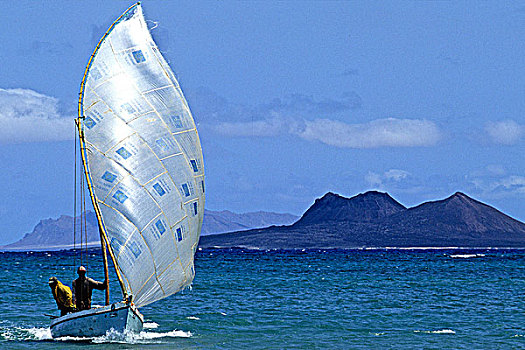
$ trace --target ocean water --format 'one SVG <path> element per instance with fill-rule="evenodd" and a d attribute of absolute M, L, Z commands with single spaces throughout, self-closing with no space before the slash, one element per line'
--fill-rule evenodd
<path fill-rule="evenodd" d="M 141 309 L 147 321 L 145 330 L 139 335 L 124 335 L 112 332 L 103 337 L 91 339 L 51 339 L 48 326 L 50 321 L 43 313 L 56 313 L 56 308 L 47 283 L 48 277 L 55 275 L 68 285 L 75 276 L 74 267 L 80 260 L 69 252 L 0 253 L 0 349 L 77 349 L 264 349 L 525 349 L 525 250 L 359 250 L 337 251 L 259 251 L 210 249 L 198 252 L 196 260 L 196 278 L 191 289 Z M 88 256 L 88 275 L 102 281 L 101 258 L 95 249 Z M 94 291 L 93 304 L 103 303 L 103 292 Z M 118 287 L 114 280 L 111 288 L 113 299 L 117 301 Z"/>

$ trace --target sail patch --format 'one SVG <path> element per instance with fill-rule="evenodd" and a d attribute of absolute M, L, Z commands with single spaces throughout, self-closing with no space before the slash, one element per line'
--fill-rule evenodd
<path fill-rule="evenodd" d="M 155 224 L 155 225 L 157 229 L 161 236 L 162 235 L 165 233 L 166 229 L 162 221 L 162 220 L 159 219 Z"/>
<path fill-rule="evenodd" d="M 97 124 L 91 117 L 86 117 L 84 121 L 84 126 L 85 124 L 87 128 L 90 129 L 93 127 Z"/>
<path fill-rule="evenodd" d="M 122 147 L 115 152 L 120 155 L 123 159 L 128 159 L 131 155 L 131 154 L 126 148 Z"/>
<path fill-rule="evenodd" d="M 91 67 L 89 74 L 90 72 L 90 78 L 94 80 L 95 81 L 99 80 L 102 76 L 102 75 L 99 70 L 95 67 L 93 67 L 92 69 Z"/>
<path fill-rule="evenodd" d="M 157 139 L 155 142 L 156 145 L 161 151 L 166 152 L 164 151 L 168 150 L 168 146 L 166 142 L 162 137 L 161 139 Z"/>
<path fill-rule="evenodd" d="M 170 137 L 164 137 L 155 140 L 155 144 L 153 148 L 158 157 L 162 160 L 168 157 L 175 155 L 181 154 L 181 151 L 174 140 Z"/>
<path fill-rule="evenodd" d="M 91 85 L 91 89 L 96 87 L 96 83 L 100 80 L 104 81 L 104 77 L 111 75 L 111 70 L 106 63 L 102 60 L 96 60 L 96 64 L 92 65 L 89 70 L 89 74 L 87 84 Z M 101 49 L 100 51 L 99 49 L 99 54 L 103 54 L 108 50 Z"/>
<path fill-rule="evenodd" d="M 122 104 L 120 107 L 121 112 L 125 112 L 131 114 L 135 113 L 136 111 L 136 110 L 131 104 L 126 102 L 127 103 Z"/>
<path fill-rule="evenodd" d="M 201 158 L 199 155 L 200 150 L 194 146 L 198 143 L 197 135 L 195 130 L 189 130 L 188 132 L 173 134 L 173 136 L 177 141 L 181 148 L 183 152 L 187 155 L 188 159 L 195 159 L 197 164 L 198 172 L 195 173 L 202 173 L 202 163 Z"/>
<path fill-rule="evenodd" d="M 190 162 L 194 172 L 198 172 L 199 171 L 196 160 L 195 159 L 191 159 Z"/>
<path fill-rule="evenodd" d="M 113 252 L 115 252 L 117 256 L 118 256 L 122 247 L 122 241 L 115 237 L 112 237 L 110 241 L 110 246 Z"/>
<path fill-rule="evenodd" d="M 136 51 L 132 51 L 132 55 L 136 63 L 138 64 L 146 61 L 146 59 L 142 51 L 143 50 L 134 50 Z"/>
<path fill-rule="evenodd" d="M 148 59 L 148 54 L 146 51 L 139 49 L 135 49 L 130 51 L 128 50 L 124 50 L 117 53 L 120 57 L 120 61 L 121 60 L 125 61 L 128 65 L 136 66 L 144 64 Z"/>
<path fill-rule="evenodd" d="M 163 196 L 166 192 L 160 184 L 161 183 L 157 183 L 153 185 L 154 190 L 160 195 L 158 196 Z"/>
<path fill-rule="evenodd" d="M 181 190 L 182 188 L 181 192 L 183 193 L 183 195 L 187 197 L 190 196 L 190 192 L 188 186 L 188 185 L 189 184 L 185 183 L 181 185 Z"/>
<path fill-rule="evenodd" d="M 114 193 L 113 198 L 115 198 L 118 202 L 122 203 L 121 204 L 125 202 L 128 198 L 122 191 L 118 190 Z"/>
<path fill-rule="evenodd" d="M 102 114 L 95 108 L 99 108 L 96 104 L 93 108 L 89 109 L 88 113 L 87 111 L 88 116 L 86 116 L 83 123 L 89 129 L 93 128 L 97 123 L 98 122 L 103 119 L 103 118 Z"/>
<path fill-rule="evenodd" d="M 137 258 L 141 255 L 142 251 L 139 246 L 136 242 L 132 242 L 127 246 L 134 256 L 136 258 Z"/>
<path fill-rule="evenodd" d="M 110 183 L 113 183 L 117 177 L 116 175 L 111 173 L 112 172 L 107 171 L 103 174 L 102 179 Z"/>
<path fill-rule="evenodd" d="M 179 115 L 173 115 L 169 117 L 170 124 L 174 126 L 176 128 L 183 128 L 183 124 L 181 120 L 181 116 Z"/>

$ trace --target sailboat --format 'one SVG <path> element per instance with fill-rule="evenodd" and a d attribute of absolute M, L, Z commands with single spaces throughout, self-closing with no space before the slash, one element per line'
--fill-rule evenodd
<path fill-rule="evenodd" d="M 154 41 L 147 26 L 140 3 L 136 3 L 124 12 L 110 27 L 99 42 L 89 60 L 81 85 L 76 123 L 85 178 L 93 206 L 98 220 L 105 275 L 108 281 L 108 252 L 113 264 L 122 293 L 118 302 L 110 303 L 107 291 L 105 305 L 55 318 L 50 326 L 52 336 L 94 337 L 104 335 L 112 329 L 118 332 L 140 332 L 143 326 L 144 318 L 138 309 L 174 294 L 191 284 L 195 276 L 194 259 L 202 226 L 205 194 L 202 150 L 193 117 L 176 78 Z"/>

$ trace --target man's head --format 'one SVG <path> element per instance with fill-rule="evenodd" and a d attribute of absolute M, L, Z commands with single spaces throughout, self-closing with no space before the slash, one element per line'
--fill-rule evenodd
<path fill-rule="evenodd" d="M 48 283 L 50 287 L 54 287 L 58 282 L 58 279 L 57 278 L 53 276 L 54 277 L 50 277 Z"/>
<path fill-rule="evenodd" d="M 80 277 L 84 277 L 86 275 L 86 271 L 87 271 L 85 267 L 84 266 L 80 266 L 77 271 L 77 272 Z"/>

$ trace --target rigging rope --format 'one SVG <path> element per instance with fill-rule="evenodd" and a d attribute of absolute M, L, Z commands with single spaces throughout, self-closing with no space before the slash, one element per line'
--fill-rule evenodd
<path fill-rule="evenodd" d="M 75 145 L 74 170 L 74 213 L 73 224 L 74 258 L 74 266 L 77 267 L 77 252 L 76 248 L 77 240 L 77 231 L 79 231 L 80 240 L 79 241 L 80 265 L 88 267 L 88 238 L 87 225 L 86 188 L 87 181 L 84 176 L 85 176 L 82 162 L 77 162 L 78 155 L 77 146 L 77 135 L 75 130 L 75 137 L 74 135 Z M 79 228 L 77 230 L 77 210 L 80 206 Z M 79 190 L 77 194 L 77 176 L 80 177 Z M 78 151 L 83 152 L 83 148 L 82 145 Z M 82 136 L 80 133 L 78 138 L 79 142 Z M 80 120 L 76 119 L 76 123 L 80 123 Z M 77 175 L 77 166 L 80 168 Z"/>
<path fill-rule="evenodd" d="M 74 265 L 73 267 L 73 271 L 75 271 L 76 267 L 76 254 L 77 256 L 76 249 L 76 220 L 77 214 L 76 216 L 77 210 L 77 190 L 76 192 L 77 186 L 77 133 L 76 128 L 75 126 L 74 135 L 74 190 L 74 198 L 73 233 L 73 239 L 74 243 L 73 250 L 73 261 Z M 76 119 L 75 122 L 76 124 Z"/>
<path fill-rule="evenodd" d="M 85 246 L 86 264 L 86 268 L 88 268 L 88 244 L 87 225 L 87 220 L 86 203 L 85 186 L 82 187 L 83 199 L 83 220 L 84 226 L 85 242 Z"/>
<path fill-rule="evenodd" d="M 82 206 L 83 198 L 82 191 L 84 180 L 84 178 L 81 174 L 80 179 L 80 186 L 79 190 L 80 200 L 79 206 L 80 205 L 80 255 L 80 265 L 84 265 L 83 262 L 83 230 L 84 228 L 82 222 L 82 212 L 83 208 Z M 81 151 L 82 153 L 82 148 Z"/>

